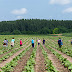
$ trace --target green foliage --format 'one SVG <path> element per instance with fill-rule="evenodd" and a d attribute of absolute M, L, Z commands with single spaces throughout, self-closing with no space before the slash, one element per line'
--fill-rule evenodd
<path fill-rule="evenodd" d="M 24 71 L 21 72 L 34 72 L 34 68 L 35 62 L 36 52 L 37 48 L 36 46 L 33 50 L 33 52 L 32 52 L 30 57 L 28 61 L 27 62 L 27 67 L 26 65 Z"/>
<path fill-rule="evenodd" d="M 43 45 L 40 45 L 42 50 L 42 52 L 44 56 L 45 60 L 45 66 L 46 64 L 45 68 L 46 66 L 46 71 L 51 72 L 58 72 L 54 66 L 53 65 L 51 61 L 51 60 L 48 59 L 48 57 L 47 53 L 42 46 Z"/>
<path fill-rule="evenodd" d="M 72 70 L 72 63 L 65 58 L 63 56 L 53 49 L 49 47 L 47 46 L 49 45 L 46 45 L 49 50 L 62 62 L 62 66 L 63 65 L 67 68 L 69 69 L 67 70 Z M 64 50 L 64 49 L 63 47 L 63 51 L 67 52 Z M 60 50 L 62 50 L 61 48 Z M 58 47 L 58 49 L 59 49 L 59 48 Z"/>
<path fill-rule="evenodd" d="M 62 34 L 63 36 L 72 37 L 72 32 L 70 33 L 64 33 Z"/>
<path fill-rule="evenodd" d="M 1 32 L 0 34 L 3 35 L 10 35 L 10 32 L 8 31 L 4 31 L 6 32 Z"/>
<path fill-rule="evenodd" d="M 60 27 L 59 29 L 59 33 L 64 33 L 68 32 L 68 29 L 64 27 Z M 71 32 L 70 30 L 69 32 Z"/>
<path fill-rule="evenodd" d="M 53 34 L 58 34 L 59 33 L 59 29 L 57 28 L 56 27 L 53 31 Z"/>
<path fill-rule="evenodd" d="M 5 72 L 9 72 L 13 71 L 13 67 L 15 67 L 18 63 L 17 62 L 26 52 L 30 49 L 31 45 L 28 47 L 17 56 L 14 58 L 12 59 L 14 60 L 12 60 L 3 67 L 1 69 Z"/>
<path fill-rule="evenodd" d="M 14 30 L 13 33 L 14 35 L 18 35 L 22 33 L 18 30 Z"/>
<path fill-rule="evenodd" d="M 47 34 L 51 33 L 51 30 L 47 28 L 43 28 L 38 32 L 41 34 Z"/>
<path fill-rule="evenodd" d="M 57 33 L 61 33 L 72 32 L 72 21 L 65 21 L 61 20 L 63 21 L 57 20 L 53 20 L 52 18 L 52 20 L 38 19 L 20 19 L 22 20 L 10 21 L 4 21 L 0 22 L 0 34 L 5 35 L 14 34 L 18 34 L 16 35 L 21 34 L 48 34 Z M 59 29 L 56 29 L 57 28 Z"/>

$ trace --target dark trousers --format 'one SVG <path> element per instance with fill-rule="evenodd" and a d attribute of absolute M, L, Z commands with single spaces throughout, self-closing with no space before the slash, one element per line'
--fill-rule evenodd
<path fill-rule="evenodd" d="M 43 42 L 43 46 L 45 43 L 46 42 Z"/>
<path fill-rule="evenodd" d="M 61 44 L 59 42 L 59 48 L 61 48 Z"/>
<path fill-rule="evenodd" d="M 37 44 L 40 45 L 40 43 Z"/>
<path fill-rule="evenodd" d="M 71 44 L 72 46 L 72 41 Z"/>
<path fill-rule="evenodd" d="M 19 45 L 22 46 L 22 44 Z"/>
<path fill-rule="evenodd" d="M 32 43 L 32 47 L 34 47 L 34 43 Z"/>

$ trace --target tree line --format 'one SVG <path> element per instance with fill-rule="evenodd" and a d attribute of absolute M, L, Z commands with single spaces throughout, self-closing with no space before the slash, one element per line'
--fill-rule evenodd
<path fill-rule="evenodd" d="M 0 22 L 0 34 L 3 35 L 13 35 L 17 34 L 15 35 L 22 34 L 54 34 L 63 33 L 67 33 L 72 32 L 72 21 L 70 20 L 55 20 L 51 19 L 53 20 L 39 19 L 20 19 L 22 20 L 8 21 L 4 21 Z"/>

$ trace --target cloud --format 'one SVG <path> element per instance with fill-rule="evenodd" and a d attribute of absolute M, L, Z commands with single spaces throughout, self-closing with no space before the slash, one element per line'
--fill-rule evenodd
<path fill-rule="evenodd" d="M 72 11 L 72 7 L 68 8 L 64 10 L 63 9 L 63 13 L 71 13 Z"/>
<path fill-rule="evenodd" d="M 71 3 L 71 0 L 50 0 L 50 4 L 61 4 L 62 5 Z"/>
<path fill-rule="evenodd" d="M 22 19 L 24 17 L 20 16 L 17 16 L 17 19 Z"/>
<path fill-rule="evenodd" d="M 22 8 L 18 10 L 16 9 L 11 12 L 13 14 L 20 15 L 18 14 L 22 15 L 20 14 L 26 14 L 27 13 L 27 9 L 26 8 Z"/>

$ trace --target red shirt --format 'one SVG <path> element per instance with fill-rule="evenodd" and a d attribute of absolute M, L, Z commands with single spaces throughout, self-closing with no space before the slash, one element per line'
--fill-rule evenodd
<path fill-rule="evenodd" d="M 22 45 L 22 40 L 20 40 L 20 44 Z"/>

